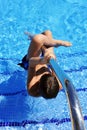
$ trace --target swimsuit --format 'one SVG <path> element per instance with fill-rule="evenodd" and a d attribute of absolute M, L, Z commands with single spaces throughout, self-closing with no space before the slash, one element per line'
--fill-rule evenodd
<path fill-rule="evenodd" d="M 22 58 L 22 62 L 17 64 L 19 65 L 26 70 L 28 70 L 29 65 L 29 61 L 25 59 L 27 59 L 27 54 Z M 40 56 L 41 57 L 45 56 L 44 55 L 43 51 L 41 51 Z"/>
<path fill-rule="evenodd" d="M 22 58 L 22 62 L 17 64 L 19 65 L 26 70 L 28 70 L 29 65 L 29 61 L 25 59 L 27 59 L 26 56 L 27 58 L 27 54 Z M 49 71 L 51 71 L 51 67 L 50 64 L 47 64 Z M 44 55 L 43 50 L 40 55 L 40 57 L 43 57 Z"/>
<path fill-rule="evenodd" d="M 26 70 L 28 70 L 29 63 L 26 59 L 27 55 L 26 55 L 22 58 L 22 62 L 17 64 L 19 65 Z"/>

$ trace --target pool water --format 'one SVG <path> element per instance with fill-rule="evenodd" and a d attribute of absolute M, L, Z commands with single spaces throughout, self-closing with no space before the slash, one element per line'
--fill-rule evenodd
<path fill-rule="evenodd" d="M 67 48 L 61 47 L 55 49 L 55 53 L 57 57 L 57 61 L 60 66 L 70 78 L 75 86 L 80 103 L 85 123 L 85 127 L 87 128 L 87 82 L 87 43 L 87 1 L 85 0 L 71 0 L 40 0 L 18 0 L 20 1 L 14 0 L 14 2 L 11 0 L 3 0 L 5 1 L 0 0 L 0 130 L 71 130 L 70 112 L 69 111 L 68 104 L 64 90 L 60 91 L 56 99 L 46 100 L 41 97 L 39 98 L 35 98 L 28 95 L 26 88 L 27 72 L 20 68 L 17 64 L 22 58 L 26 53 L 30 42 L 24 34 L 24 31 L 27 30 L 33 33 L 40 33 L 48 29 L 52 31 L 54 38 L 58 39 L 67 40 L 72 42 L 72 47 Z"/>

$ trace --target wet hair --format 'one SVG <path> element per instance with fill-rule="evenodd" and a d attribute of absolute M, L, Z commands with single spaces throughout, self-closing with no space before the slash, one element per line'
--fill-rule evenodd
<path fill-rule="evenodd" d="M 59 91 L 59 84 L 55 76 L 54 76 L 50 74 L 45 74 L 41 77 L 40 82 L 40 88 L 41 96 L 47 99 L 55 98 L 57 95 Z"/>

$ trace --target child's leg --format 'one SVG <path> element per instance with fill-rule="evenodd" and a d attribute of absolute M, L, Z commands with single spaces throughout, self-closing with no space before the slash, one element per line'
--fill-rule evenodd
<path fill-rule="evenodd" d="M 52 39 L 52 32 L 50 30 L 47 30 L 41 34 L 44 34 L 45 35 L 51 39 Z"/>

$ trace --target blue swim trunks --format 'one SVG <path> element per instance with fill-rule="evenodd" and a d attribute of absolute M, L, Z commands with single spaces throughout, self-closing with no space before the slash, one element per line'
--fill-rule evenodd
<path fill-rule="evenodd" d="M 27 59 L 26 56 L 27 58 L 27 54 L 22 58 L 22 62 L 17 64 L 19 65 L 26 70 L 28 70 L 29 65 L 29 61 L 25 60 Z M 40 57 L 43 57 L 44 55 L 43 50 L 40 55 Z M 48 66 L 49 72 L 51 68 L 50 64 L 49 63 L 47 66 Z"/>
<path fill-rule="evenodd" d="M 29 61 L 25 60 L 27 59 L 26 56 L 27 58 L 27 54 L 22 58 L 22 62 L 17 64 L 19 65 L 26 70 L 28 70 L 29 65 Z M 40 57 L 43 57 L 44 55 L 43 50 L 40 55 Z"/>
<path fill-rule="evenodd" d="M 26 70 L 28 70 L 29 63 L 26 59 L 27 55 L 26 55 L 22 58 L 22 62 L 17 64 L 19 65 Z"/>

